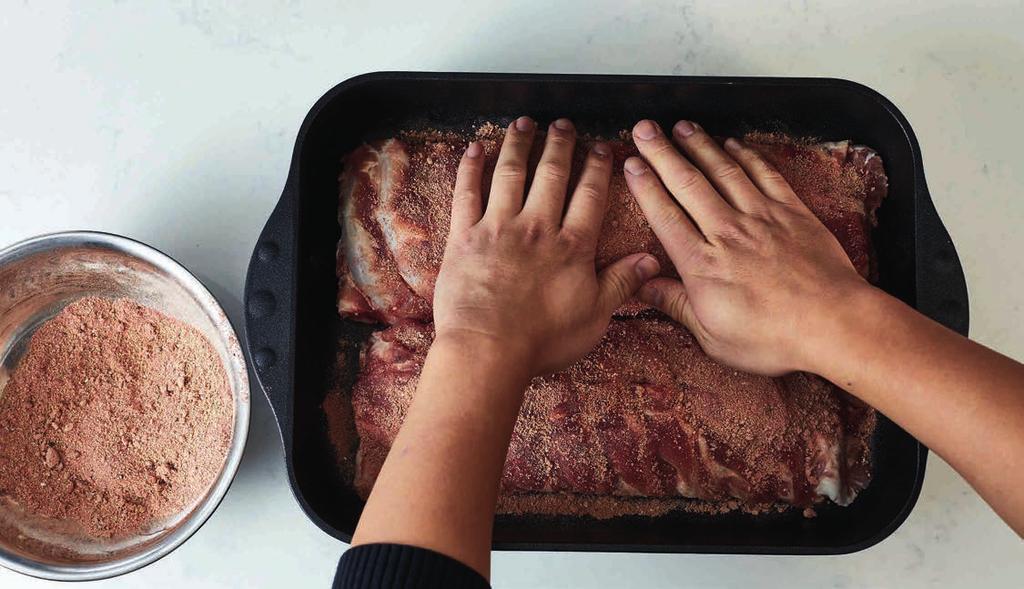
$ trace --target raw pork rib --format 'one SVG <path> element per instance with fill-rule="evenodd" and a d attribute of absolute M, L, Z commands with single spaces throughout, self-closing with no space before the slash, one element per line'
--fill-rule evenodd
<path fill-rule="evenodd" d="M 555 513 L 584 510 L 596 498 L 630 503 L 612 507 L 615 513 L 631 513 L 640 500 L 669 502 L 683 497 L 701 499 L 721 506 L 738 503 L 745 507 L 780 503 L 807 507 L 828 499 L 845 506 L 870 480 L 870 440 L 876 413 L 821 378 L 801 373 L 773 379 L 733 371 L 708 359 L 684 327 L 653 317 L 636 316 L 644 307 L 634 301 L 620 308 L 598 348 L 563 372 L 534 380 L 526 394 L 506 458 L 499 509 L 533 513 L 536 498 L 581 497 L 579 504 L 553 502 Z M 457 133 L 409 132 L 359 148 L 346 157 L 340 180 L 339 220 L 343 234 L 337 251 L 338 311 L 346 318 L 392 325 L 374 333 L 360 351 L 360 372 L 350 396 L 330 394 L 323 404 L 328 415 L 353 414 L 358 443 L 355 459 L 355 487 L 367 497 L 410 405 L 432 336 L 431 301 L 449 227 L 451 195 L 459 160 L 470 138 L 482 142 L 487 163 L 484 184 L 486 190 L 505 130 L 484 124 L 473 137 Z M 876 273 L 870 239 L 876 210 L 888 191 L 880 157 L 871 149 L 846 142 L 807 143 L 768 133 L 745 136 L 789 181 L 798 195 L 835 235 L 861 275 L 871 278 Z M 666 274 L 674 275 L 673 267 L 626 186 L 621 171 L 614 174 L 596 262 L 600 268 L 631 252 L 647 251 L 658 257 Z M 636 150 L 626 139 L 612 142 L 616 171 Z M 583 137 L 576 154 L 575 175 L 593 139 Z M 339 452 L 352 446 L 332 429 Z M 536 160 L 543 137 L 538 137 L 533 156 Z"/>
<path fill-rule="evenodd" d="M 789 182 L 794 190 L 823 223 L 836 237 L 862 276 L 873 278 L 876 272 L 873 263 L 870 232 L 877 223 L 876 212 L 887 193 L 888 185 L 881 157 L 873 150 L 865 146 L 853 145 L 847 141 L 823 143 L 811 146 L 801 146 L 774 135 L 752 134 L 747 138 L 762 154 Z"/>
<path fill-rule="evenodd" d="M 869 449 L 864 434 L 873 428 L 874 412 L 846 410 L 845 394 L 820 378 L 801 373 L 774 380 L 733 371 L 709 359 L 686 330 L 670 322 L 647 319 L 614 320 L 600 345 L 588 356 L 565 371 L 532 381 L 514 431 L 501 485 L 503 495 L 558 492 L 639 497 L 686 497 L 717 501 L 737 498 L 746 504 L 785 503 L 806 507 L 827 498 L 845 506 L 868 482 Z M 356 459 L 356 490 L 367 497 L 407 411 L 432 337 L 432 327 L 415 322 L 404 322 L 375 333 L 361 355 L 361 370 L 351 398 L 360 443 Z"/>
<path fill-rule="evenodd" d="M 387 246 L 383 229 L 377 220 L 379 216 L 380 194 L 390 188 L 392 178 L 391 165 L 393 159 L 380 150 L 364 145 L 347 156 L 345 166 L 340 178 L 340 195 L 339 222 L 342 227 L 342 236 L 337 253 L 346 259 L 338 261 L 339 291 L 338 306 L 340 314 L 358 319 L 391 321 L 403 318 L 428 319 L 431 315 L 427 301 L 415 295 L 399 274 L 393 257 Z"/>
<path fill-rule="evenodd" d="M 459 160 L 470 138 L 482 141 L 489 168 L 483 183 L 487 187 L 504 130 L 492 125 L 483 125 L 473 138 L 454 133 L 437 134 L 409 133 L 360 148 L 347 157 L 341 178 L 340 213 L 343 235 L 339 254 L 347 258 L 338 264 L 340 314 L 358 320 L 392 322 L 399 319 L 428 319 L 436 280 L 449 229 L 451 196 Z M 811 144 L 797 142 L 781 135 L 749 134 L 745 139 L 761 151 L 791 183 L 797 193 L 838 239 L 862 276 L 872 276 L 870 232 L 875 223 L 875 211 L 888 189 L 881 159 L 873 150 L 845 142 Z M 611 141 L 615 162 L 608 209 L 597 251 L 597 267 L 603 267 L 628 254 L 645 251 L 658 257 L 665 275 L 676 275 L 672 265 L 629 191 L 621 171 L 624 160 L 637 152 L 630 141 Z M 577 154 L 576 172 L 593 139 L 581 138 Z M 637 303 L 629 303 L 617 314 L 632 315 L 643 308 Z"/>

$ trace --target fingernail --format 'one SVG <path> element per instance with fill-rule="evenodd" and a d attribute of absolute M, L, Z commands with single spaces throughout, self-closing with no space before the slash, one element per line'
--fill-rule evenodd
<path fill-rule="evenodd" d="M 674 129 L 675 133 L 682 137 L 687 137 L 693 134 L 696 130 L 695 125 L 689 121 L 684 120 L 680 120 L 675 124 Z"/>
<path fill-rule="evenodd" d="M 514 124 L 516 129 L 520 131 L 528 131 L 534 128 L 535 123 L 531 118 L 526 116 L 522 116 L 517 119 Z"/>
<path fill-rule="evenodd" d="M 569 119 L 565 118 L 560 118 L 555 120 L 553 124 L 557 129 L 565 131 L 571 131 L 573 128 L 573 124 Z"/>
<path fill-rule="evenodd" d="M 660 269 L 660 264 L 653 256 L 647 255 L 638 260 L 635 265 L 635 270 L 640 280 L 645 281 L 657 275 Z"/>
<path fill-rule="evenodd" d="M 647 172 L 647 165 L 640 158 L 632 157 L 627 159 L 624 165 L 625 171 L 632 175 L 641 175 Z"/>
<path fill-rule="evenodd" d="M 652 120 L 642 120 L 633 128 L 633 135 L 642 140 L 649 140 L 655 138 L 659 131 L 657 126 Z"/>
<path fill-rule="evenodd" d="M 465 154 L 467 158 L 476 158 L 480 156 L 483 150 L 481 143 L 476 141 L 472 141 L 468 146 L 466 150 Z"/>
<path fill-rule="evenodd" d="M 724 145 L 727 149 L 734 150 L 740 147 L 739 141 L 732 137 L 730 137 L 725 140 Z"/>
<path fill-rule="evenodd" d="M 659 306 L 662 296 L 660 290 L 655 286 L 651 284 L 647 284 L 642 287 L 639 294 L 639 298 L 643 301 L 654 306 Z"/>
<path fill-rule="evenodd" d="M 611 153 L 608 145 L 604 143 L 595 143 L 592 148 L 593 152 L 599 156 L 603 157 L 607 157 Z"/>

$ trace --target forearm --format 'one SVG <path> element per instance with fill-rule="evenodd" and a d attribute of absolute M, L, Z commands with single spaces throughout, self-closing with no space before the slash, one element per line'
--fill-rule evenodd
<path fill-rule="evenodd" d="M 1024 427 L 1024 366 L 969 340 L 924 317 L 892 297 L 871 288 L 851 298 L 850 307 L 831 316 L 831 324 L 820 331 L 824 337 L 813 343 L 807 362 L 809 369 L 822 375 L 881 411 L 949 462 L 1020 535 L 1024 529 Z"/>
<path fill-rule="evenodd" d="M 417 393 L 368 500 L 353 539 L 353 545 L 383 542 L 406 544 L 428 548 L 460 560 L 487 577 L 494 509 L 507 448 L 528 379 L 521 361 L 494 341 L 449 337 L 434 341 L 421 375 Z"/>

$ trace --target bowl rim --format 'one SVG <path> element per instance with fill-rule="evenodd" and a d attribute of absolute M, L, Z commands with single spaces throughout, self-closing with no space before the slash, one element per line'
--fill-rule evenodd
<path fill-rule="evenodd" d="M 251 394 L 247 362 L 233 323 L 209 289 L 181 263 L 163 252 L 138 240 L 112 233 L 86 230 L 73 230 L 48 233 L 21 240 L 0 250 L 0 267 L 37 253 L 55 250 L 72 245 L 100 247 L 130 256 L 153 265 L 165 271 L 192 295 L 205 313 L 214 320 L 229 355 L 227 370 L 229 375 L 238 385 L 231 444 L 220 473 L 203 500 L 164 538 L 138 552 L 106 562 L 75 564 L 50 564 L 12 553 L 0 547 L 0 566 L 33 577 L 56 581 L 87 581 L 107 579 L 132 572 L 159 560 L 179 547 L 202 527 L 221 503 L 236 476 L 246 445 L 250 423 Z"/>

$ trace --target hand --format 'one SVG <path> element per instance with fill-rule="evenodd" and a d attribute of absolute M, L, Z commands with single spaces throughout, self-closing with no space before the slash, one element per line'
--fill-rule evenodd
<path fill-rule="evenodd" d="M 576 136 L 572 123 L 561 118 L 549 127 L 542 155 L 524 203 L 528 161 L 535 134 L 536 123 L 523 116 L 509 126 L 497 162 L 485 211 L 481 187 L 484 168 L 481 145 L 470 143 L 459 167 L 452 205 L 451 228 L 435 291 L 434 308 L 436 338 L 483 338 L 490 347 L 496 343 L 512 361 L 522 362 L 531 377 L 561 369 L 588 352 L 601 338 L 615 309 L 631 297 L 644 281 L 658 274 L 657 259 L 644 253 L 628 256 L 597 273 L 595 269 L 596 245 L 607 202 L 612 163 L 609 146 L 597 143 L 587 156 L 580 179 L 567 207 L 565 203 Z"/>
<path fill-rule="evenodd" d="M 753 149 L 734 139 L 726 140 L 724 151 L 699 125 L 679 120 L 672 133 L 685 158 L 654 122 L 644 120 L 635 125 L 632 136 L 643 158 L 631 158 L 625 162 L 626 182 L 677 269 L 682 280 L 658 278 L 646 283 L 637 297 L 686 325 L 710 357 L 738 369 L 774 376 L 797 370 L 810 370 L 814 335 L 827 333 L 828 316 L 835 313 L 856 293 L 871 289 L 855 269 L 835 238 L 799 199 L 782 176 Z"/>

